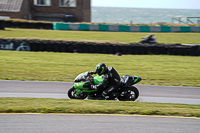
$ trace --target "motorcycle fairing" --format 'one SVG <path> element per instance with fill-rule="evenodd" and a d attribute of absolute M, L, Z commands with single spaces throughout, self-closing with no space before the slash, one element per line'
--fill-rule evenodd
<path fill-rule="evenodd" d="M 127 87 L 137 83 L 141 81 L 141 77 L 135 76 L 134 76 L 125 75 L 121 77 L 121 81 L 124 87 Z"/>
<path fill-rule="evenodd" d="M 74 83 L 74 87 L 77 89 L 89 89 L 84 85 L 90 82 L 88 81 L 86 82 L 76 82 Z"/>
<path fill-rule="evenodd" d="M 97 85 L 101 84 L 103 82 L 103 78 L 101 78 L 105 75 L 98 76 L 100 75 L 96 75 L 93 79 L 94 84 Z"/>

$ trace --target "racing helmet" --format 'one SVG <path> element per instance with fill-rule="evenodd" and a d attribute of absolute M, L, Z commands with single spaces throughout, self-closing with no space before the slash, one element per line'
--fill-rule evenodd
<path fill-rule="evenodd" d="M 96 72 L 99 76 L 100 75 L 104 74 L 107 69 L 106 65 L 104 64 L 106 63 L 99 63 L 96 67 Z"/>

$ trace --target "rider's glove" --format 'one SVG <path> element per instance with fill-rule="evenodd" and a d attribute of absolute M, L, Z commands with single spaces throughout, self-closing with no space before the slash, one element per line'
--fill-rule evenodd
<path fill-rule="evenodd" d="M 96 90 L 98 88 L 94 85 L 91 85 L 91 89 Z"/>

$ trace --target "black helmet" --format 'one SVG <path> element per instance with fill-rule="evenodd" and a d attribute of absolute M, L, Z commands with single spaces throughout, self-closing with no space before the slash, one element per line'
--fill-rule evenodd
<path fill-rule="evenodd" d="M 103 63 L 99 63 L 96 67 L 96 72 L 99 76 L 100 75 L 104 74 L 107 68 L 105 64 Z"/>

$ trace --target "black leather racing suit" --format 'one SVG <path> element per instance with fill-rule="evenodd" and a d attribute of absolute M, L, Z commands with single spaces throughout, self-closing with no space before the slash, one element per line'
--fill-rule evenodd
<path fill-rule="evenodd" d="M 106 73 L 105 71 L 103 78 L 102 76 L 103 80 L 104 79 L 102 83 L 98 85 L 96 85 L 97 90 L 99 91 L 103 90 L 102 96 L 103 94 L 104 98 L 106 96 L 110 96 L 111 93 L 118 88 L 119 88 L 121 82 L 120 81 L 120 77 L 117 71 L 112 67 L 107 67 Z M 107 84 L 108 82 L 110 86 L 107 88 L 106 89 Z M 112 95 L 111 96 L 112 98 Z"/>

